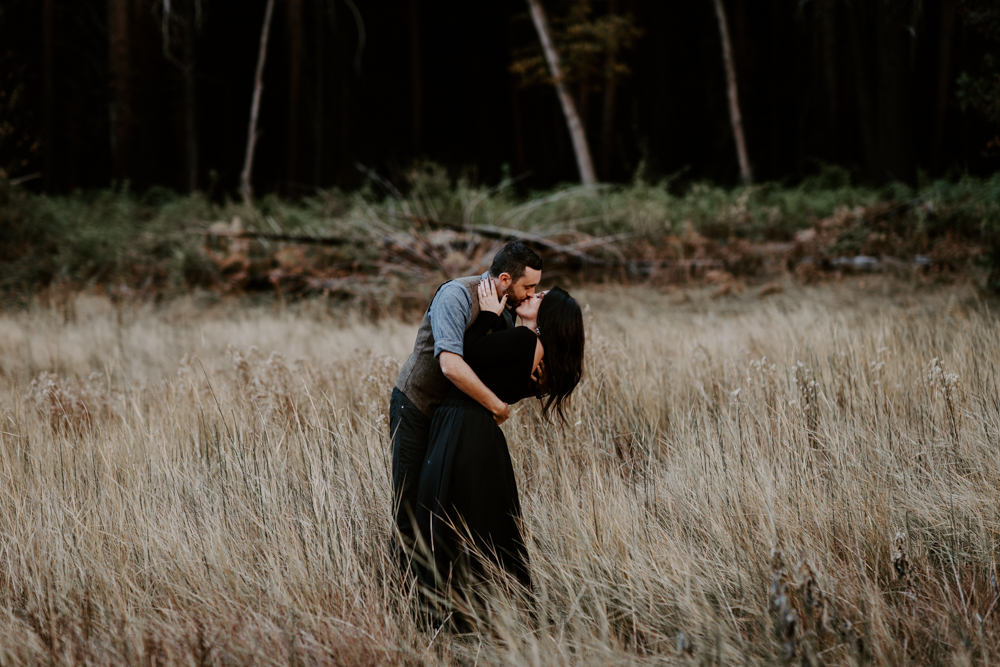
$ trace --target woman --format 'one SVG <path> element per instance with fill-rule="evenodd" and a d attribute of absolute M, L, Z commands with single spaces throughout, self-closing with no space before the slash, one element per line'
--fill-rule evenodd
<path fill-rule="evenodd" d="M 492 414 L 455 387 L 434 414 L 431 424 L 428 453 L 420 475 L 416 523 L 430 557 L 425 567 L 419 568 L 424 584 L 442 591 L 449 584 L 463 586 L 483 577 L 482 556 L 500 566 L 530 591 L 528 558 L 518 524 L 521 514 L 516 481 L 505 437 Z M 465 335 L 464 357 L 469 366 L 500 399 L 511 405 L 529 396 L 544 397 L 543 413 L 547 418 L 554 407 L 561 419 L 563 403 L 581 380 L 585 339 L 582 312 L 575 299 L 558 287 L 525 300 L 515 311 L 524 325 L 484 335 L 498 323 L 507 298 L 498 301 L 493 282 L 487 279 L 479 285 L 480 315 Z"/>

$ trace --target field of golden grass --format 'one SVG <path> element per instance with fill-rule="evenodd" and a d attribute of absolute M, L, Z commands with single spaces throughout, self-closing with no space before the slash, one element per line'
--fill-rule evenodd
<path fill-rule="evenodd" d="M 531 613 L 511 599 L 494 598 L 476 634 L 455 634 L 417 622 L 413 592 L 402 588 L 389 554 L 390 492 L 386 410 L 392 382 L 412 343 L 415 325 L 387 319 L 373 323 L 315 300 L 277 307 L 224 302 L 207 308 L 186 300 L 118 308 L 94 297 L 78 297 L 73 318 L 41 307 L 0 317 L 0 665 L 93 663 L 218 665 L 383 664 L 985 664 L 1000 659 L 996 558 L 1000 555 L 1000 331 L 995 313 L 967 287 L 923 288 L 869 281 L 794 288 L 762 299 L 748 293 L 712 300 L 705 294 L 604 287 L 577 290 L 588 322 L 587 369 L 565 427 L 542 422 L 533 401 L 518 406 L 505 428 L 519 480 L 534 585 Z"/>

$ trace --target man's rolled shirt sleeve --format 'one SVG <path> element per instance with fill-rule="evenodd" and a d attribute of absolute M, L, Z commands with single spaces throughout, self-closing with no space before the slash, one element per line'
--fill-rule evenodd
<path fill-rule="evenodd" d="M 458 282 L 450 282 L 442 286 L 433 300 L 428 313 L 434 340 L 434 357 L 438 358 L 442 350 L 464 356 L 463 340 L 466 327 L 471 319 L 472 307 L 471 298 L 467 289 Z"/>

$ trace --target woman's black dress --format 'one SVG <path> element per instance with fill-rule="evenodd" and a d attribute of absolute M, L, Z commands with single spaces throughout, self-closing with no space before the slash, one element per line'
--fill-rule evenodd
<path fill-rule="evenodd" d="M 422 468 L 418 492 L 417 525 L 431 553 L 437 572 L 429 567 L 418 567 L 425 584 L 440 589 L 447 585 L 466 585 L 483 576 L 483 562 L 473 554 L 478 553 L 501 567 L 530 590 L 528 558 L 518 525 L 521 515 L 517 486 L 505 436 L 490 412 L 454 386 L 448 397 L 434 413 L 431 424 L 427 457 Z M 475 373 L 502 401 L 512 404 L 533 394 L 530 380 L 537 340 L 536 334 L 525 326 L 507 329 L 485 336 L 486 332 L 500 320 L 496 314 L 485 312 L 480 315 L 465 336 L 464 358 Z"/>

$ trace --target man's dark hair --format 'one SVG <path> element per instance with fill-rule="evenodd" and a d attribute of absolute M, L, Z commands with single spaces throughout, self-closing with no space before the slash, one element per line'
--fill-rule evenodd
<path fill-rule="evenodd" d="M 498 277 L 503 273 L 508 273 L 514 283 L 524 275 L 526 267 L 541 271 L 543 263 L 540 256 L 521 242 L 513 241 L 505 245 L 494 257 L 490 270 L 491 277 Z"/>

